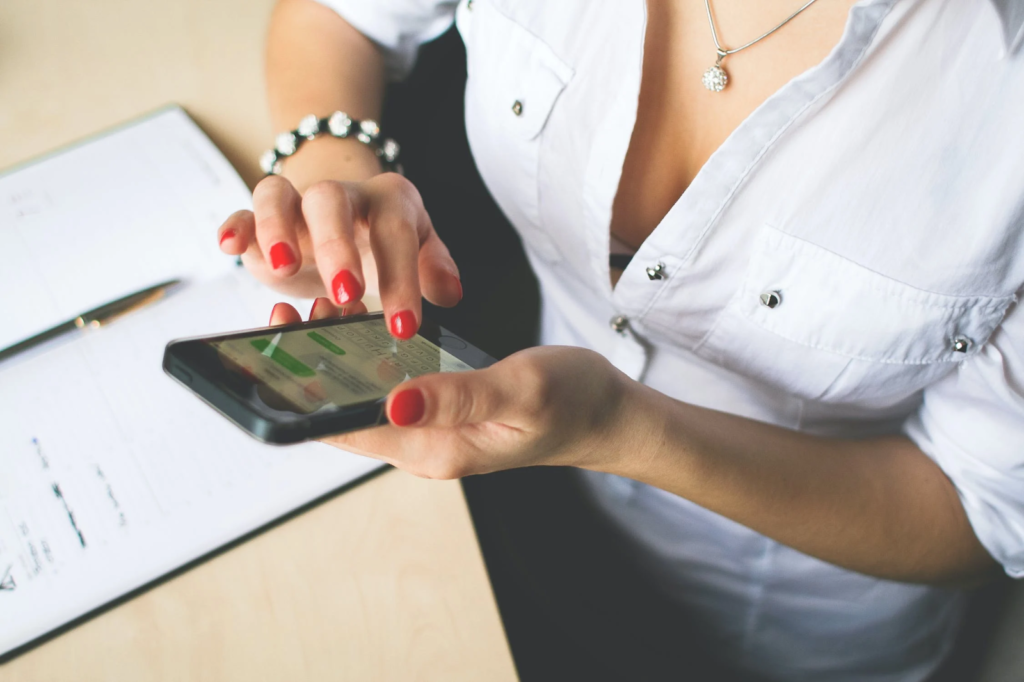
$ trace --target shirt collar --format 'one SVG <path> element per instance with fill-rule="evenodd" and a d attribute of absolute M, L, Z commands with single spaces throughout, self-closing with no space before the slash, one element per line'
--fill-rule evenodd
<path fill-rule="evenodd" d="M 1024 41 L 1024 0 L 991 0 L 1001 20 L 1006 48 L 1012 54 Z"/>

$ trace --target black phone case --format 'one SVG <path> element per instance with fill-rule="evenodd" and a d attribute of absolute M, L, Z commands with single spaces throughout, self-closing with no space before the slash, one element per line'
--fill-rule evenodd
<path fill-rule="evenodd" d="M 297 443 L 328 435 L 389 423 L 384 409 L 386 398 L 357 403 L 323 414 L 302 415 L 259 409 L 243 396 L 251 385 L 216 361 L 217 351 L 208 345 L 206 341 L 266 335 L 267 327 L 247 331 L 170 341 L 166 347 L 163 360 L 163 370 L 172 378 L 229 420 L 260 441 L 280 445 Z M 456 339 L 460 347 L 451 353 L 477 370 L 497 362 L 494 358 L 445 329 L 423 320 L 419 334 L 436 345 L 443 347 L 444 339 Z M 321 320 L 274 327 L 275 331 L 285 332 L 302 329 L 309 329 L 383 318 L 382 312 L 336 319 Z"/>

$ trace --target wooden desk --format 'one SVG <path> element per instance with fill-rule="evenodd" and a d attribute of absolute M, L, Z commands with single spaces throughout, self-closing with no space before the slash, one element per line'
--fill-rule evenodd
<path fill-rule="evenodd" d="M 177 680 L 515 680 L 515 671 L 459 484 L 422 481 L 393 470 L 82 625 L 0 667 L 0 681 Z M 273 0 L 88 0 L 5 0 L 0 7 L 0 169 L 173 101 L 183 105 L 252 185 L 259 176 L 256 156 L 273 138 L 265 110 L 262 77 L 262 42 Z"/>

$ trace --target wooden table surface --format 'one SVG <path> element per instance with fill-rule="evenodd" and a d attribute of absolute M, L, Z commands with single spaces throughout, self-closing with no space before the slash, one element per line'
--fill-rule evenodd
<path fill-rule="evenodd" d="M 391 470 L 71 630 L 1 666 L 0 681 L 301 680 L 515 680 L 514 668 L 463 496 L 458 483 L 425 481 Z M 262 82 L 262 45 L 272 0 L 5 0 L 0 3 L 0 169 L 172 102 L 182 104 L 227 156 L 251 186 L 259 177 L 256 155 L 272 141 Z"/>

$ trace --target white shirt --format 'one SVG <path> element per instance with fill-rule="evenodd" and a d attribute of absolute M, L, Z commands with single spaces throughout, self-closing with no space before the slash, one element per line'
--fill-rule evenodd
<path fill-rule="evenodd" d="M 842 39 L 826 60 L 782 87 L 732 133 L 641 247 L 613 291 L 608 281 L 610 212 L 636 116 L 646 18 L 643 0 L 610 3 L 591 0 L 473 0 L 472 6 L 434 0 L 324 0 L 383 48 L 396 76 L 410 68 L 419 44 L 448 28 L 453 12 L 467 47 L 466 125 L 474 157 L 486 184 L 522 237 L 543 289 L 543 342 L 593 347 L 633 377 L 677 399 L 806 432 L 843 438 L 906 433 L 955 483 L 977 537 L 1011 576 L 1024 577 L 1024 311 L 1017 304 L 1024 276 L 1024 0 L 863 0 L 851 9 Z M 927 678 L 949 648 L 964 601 L 960 592 L 874 579 L 816 560 L 662 490 L 611 476 L 586 473 L 588 486 L 610 518 L 629 532 L 652 580 L 705 624 L 728 660 L 777 680 L 913 681 Z M 645 269 L 662 263 L 663 279 L 650 279 Z M 761 303 L 761 295 L 774 292 L 780 301 L 774 308 Z M 629 320 L 621 334 L 609 327 L 617 315 Z"/>

